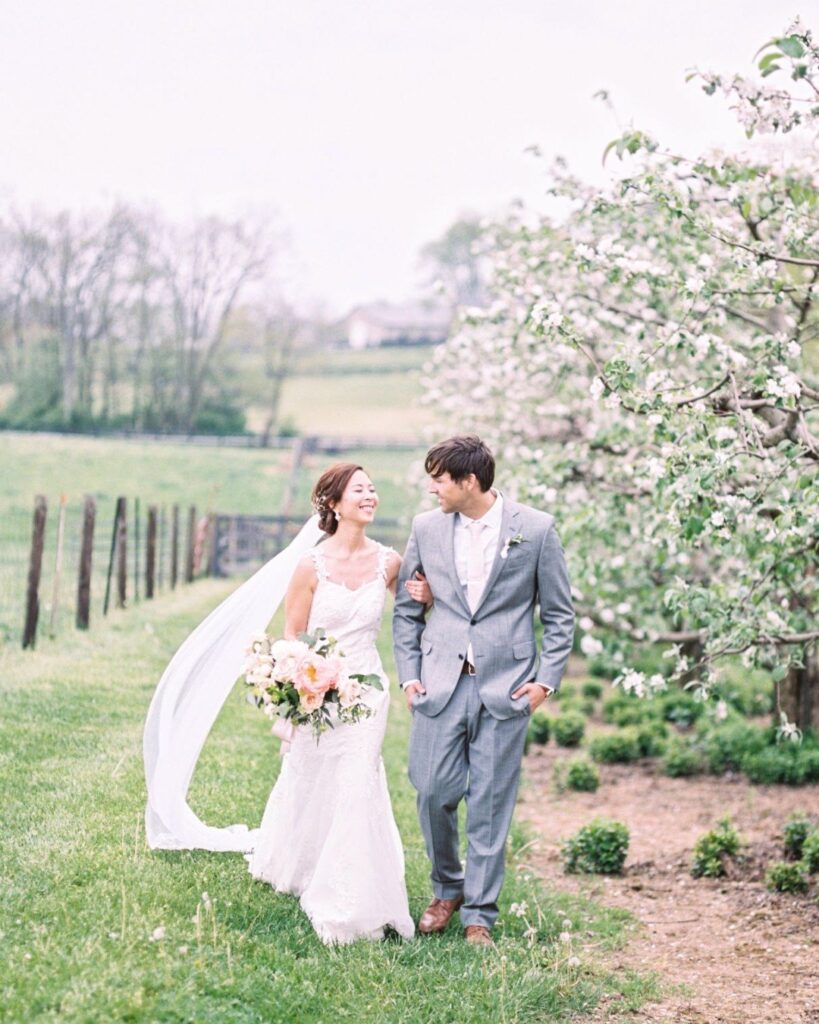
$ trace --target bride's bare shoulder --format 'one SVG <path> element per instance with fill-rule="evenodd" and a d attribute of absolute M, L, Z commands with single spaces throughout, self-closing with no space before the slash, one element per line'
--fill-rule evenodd
<path fill-rule="evenodd" d="M 302 555 L 298 562 L 291 578 L 291 585 L 301 586 L 306 585 L 313 587 L 318 577 L 315 555 L 309 551 Z"/>

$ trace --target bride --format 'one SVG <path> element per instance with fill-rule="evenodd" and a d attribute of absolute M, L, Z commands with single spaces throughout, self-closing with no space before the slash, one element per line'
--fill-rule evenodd
<path fill-rule="evenodd" d="M 297 728 L 268 802 L 250 864 L 250 874 L 281 891 L 295 893 L 322 941 L 341 943 L 360 938 L 382 938 L 386 926 L 408 938 L 414 934 L 404 881 L 403 853 L 388 794 L 381 753 L 389 702 L 389 687 L 376 647 L 388 588 L 394 595 L 401 559 L 395 552 L 366 537 L 366 528 L 373 520 L 378 501 L 374 485 L 360 466 L 342 463 L 325 472 L 314 487 L 313 503 L 328 539 L 302 556 L 290 583 L 285 600 L 285 637 L 291 639 L 320 628 L 338 640 L 348 672 L 380 674 L 385 689 L 367 691 L 365 699 L 374 715 L 355 724 L 338 724 L 316 741 L 307 725 Z"/>
<path fill-rule="evenodd" d="M 389 703 L 389 688 L 376 647 L 388 589 L 395 594 L 401 559 L 394 551 L 366 537 L 379 501 L 375 488 L 362 466 L 340 462 L 322 475 L 313 490 L 314 517 L 293 544 L 223 602 L 182 645 L 163 676 L 149 710 L 144 741 L 148 797 L 146 829 L 150 847 L 246 851 L 251 876 L 297 897 L 322 941 L 329 944 L 382 938 L 388 928 L 409 939 L 414 933 L 404 879 L 403 852 L 388 793 L 381 754 Z M 244 825 L 218 829 L 201 822 L 187 804 L 187 791 L 200 750 L 220 707 L 241 671 L 241 660 L 249 638 L 266 627 L 285 588 L 285 637 L 322 629 L 337 640 L 349 672 L 380 674 L 385 689 L 365 691 L 373 715 L 354 724 L 337 723 L 316 742 L 309 726 L 296 727 L 258 831 L 247 831 Z M 425 582 L 406 584 L 415 600 L 432 601 Z"/>

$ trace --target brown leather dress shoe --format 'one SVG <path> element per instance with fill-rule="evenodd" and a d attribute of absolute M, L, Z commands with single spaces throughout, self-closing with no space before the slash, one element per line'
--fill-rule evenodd
<path fill-rule="evenodd" d="M 479 925 L 470 925 L 465 928 L 465 938 L 468 943 L 473 945 L 488 946 L 492 946 L 493 942 L 490 931 L 487 927 Z"/>
<path fill-rule="evenodd" d="M 421 916 L 418 925 L 418 930 L 423 934 L 430 934 L 440 932 L 444 930 L 454 914 L 463 903 L 463 895 L 452 899 L 444 899 L 434 898 Z"/>

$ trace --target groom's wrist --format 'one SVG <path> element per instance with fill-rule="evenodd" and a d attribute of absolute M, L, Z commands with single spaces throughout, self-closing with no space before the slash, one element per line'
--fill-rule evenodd
<path fill-rule="evenodd" d="M 420 685 L 421 683 L 420 679 L 412 679 L 399 684 L 403 692 L 410 686 L 415 685 Z"/>

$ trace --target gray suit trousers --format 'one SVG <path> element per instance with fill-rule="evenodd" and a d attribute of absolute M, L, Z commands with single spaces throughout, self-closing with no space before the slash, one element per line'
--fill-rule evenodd
<path fill-rule="evenodd" d="M 482 925 L 491 928 L 498 915 L 498 900 L 505 872 L 505 845 L 514 809 L 529 715 L 500 719 L 491 716 L 482 703 L 475 678 L 462 674 L 446 707 L 434 719 L 417 712 L 413 717 L 409 756 L 409 777 L 417 793 L 418 814 L 432 868 L 431 877 L 435 897 L 449 899 L 464 895 L 461 919 L 463 926 Z M 465 871 L 460 859 L 457 808 L 463 798 L 466 802 L 467 859 Z"/>

